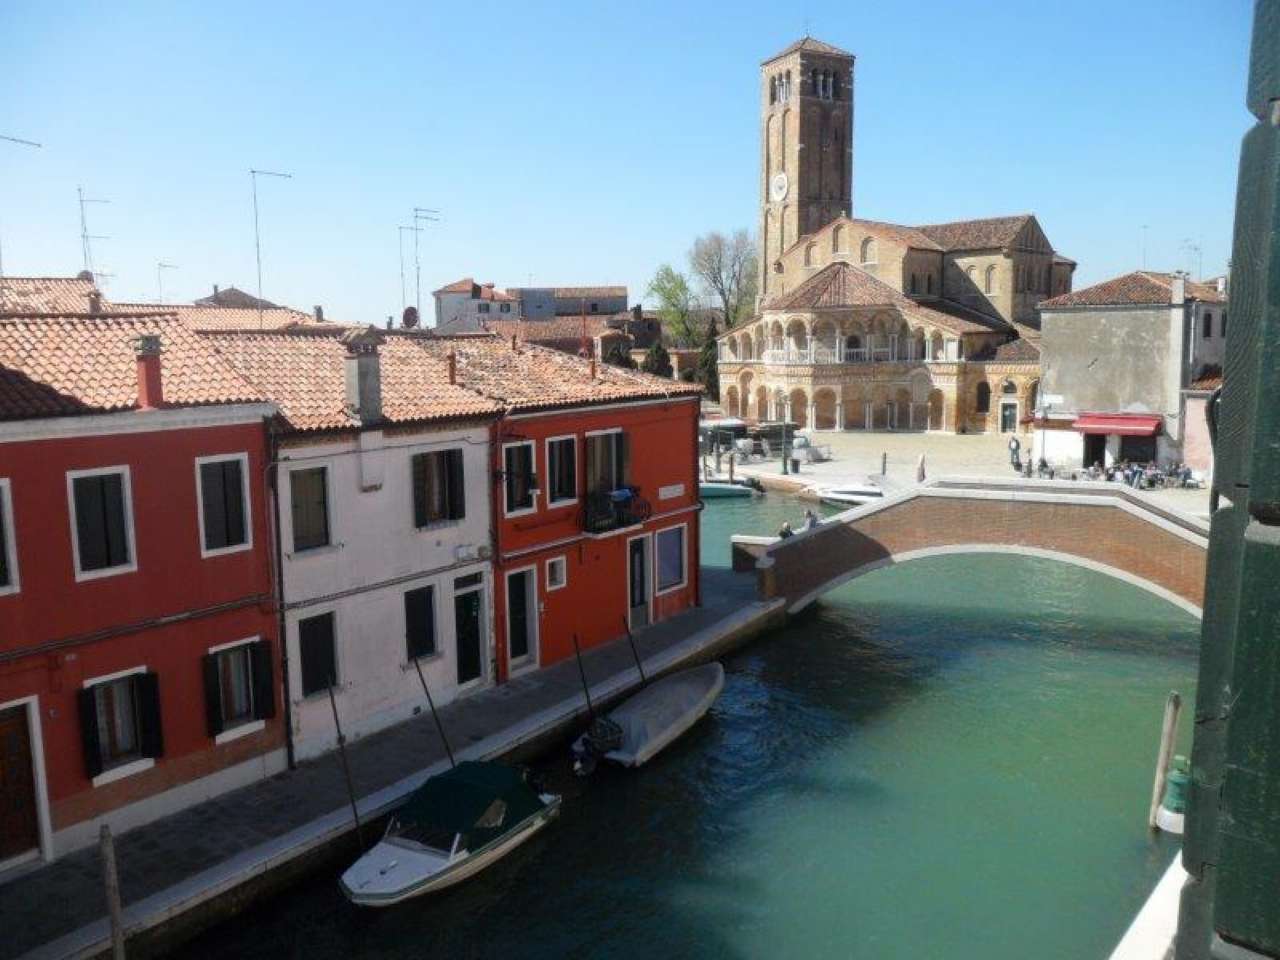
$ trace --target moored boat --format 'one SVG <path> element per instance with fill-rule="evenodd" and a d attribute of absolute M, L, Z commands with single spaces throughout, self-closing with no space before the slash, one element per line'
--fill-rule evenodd
<path fill-rule="evenodd" d="M 383 907 L 451 886 L 469 878 L 518 847 L 550 822 L 559 812 L 562 798 L 533 789 L 522 770 L 492 761 L 464 761 L 449 771 L 430 777 L 391 818 L 384 837 L 341 876 L 340 887 L 350 901 L 360 906 Z"/>
<path fill-rule="evenodd" d="M 699 494 L 702 499 L 712 499 L 736 497 L 751 497 L 756 491 L 751 487 L 743 483 L 723 481 L 701 481 L 699 485 Z"/>
<path fill-rule="evenodd" d="M 840 484 L 818 488 L 817 493 L 821 502 L 836 506 L 849 507 L 861 506 L 884 497 L 883 489 L 870 484 Z"/>

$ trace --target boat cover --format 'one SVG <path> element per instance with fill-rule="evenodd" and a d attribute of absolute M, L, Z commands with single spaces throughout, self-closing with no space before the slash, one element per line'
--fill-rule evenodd
<path fill-rule="evenodd" d="M 501 763 L 489 761 L 463 761 L 454 768 L 430 778 L 409 797 L 398 815 L 403 820 L 462 835 L 465 849 L 476 850 L 543 808 L 543 804 L 536 791 L 529 786 L 520 770 Z"/>
<path fill-rule="evenodd" d="M 608 758 L 629 766 L 641 765 L 686 730 L 704 714 L 719 694 L 724 682 L 724 669 L 717 661 L 677 672 L 654 682 L 637 693 L 611 712 L 608 716 L 622 727 L 623 743 L 619 749 L 605 754 Z"/>

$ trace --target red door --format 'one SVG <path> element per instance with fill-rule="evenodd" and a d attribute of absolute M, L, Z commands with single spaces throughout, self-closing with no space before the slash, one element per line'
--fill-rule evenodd
<path fill-rule="evenodd" d="M 29 851 L 38 846 L 38 829 L 30 737 L 25 706 L 0 711 L 0 861 Z"/>

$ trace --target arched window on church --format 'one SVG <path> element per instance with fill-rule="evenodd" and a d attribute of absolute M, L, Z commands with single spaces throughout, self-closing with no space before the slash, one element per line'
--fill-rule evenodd
<path fill-rule="evenodd" d="M 837 100 L 841 100 L 841 87 L 839 73 L 835 72 L 832 76 L 832 99 Z"/>
<path fill-rule="evenodd" d="M 863 264 L 872 264 L 876 262 L 876 244 L 874 238 L 866 236 L 861 245 L 860 259 Z"/>
<path fill-rule="evenodd" d="M 789 102 L 791 96 L 792 80 L 791 70 L 788 70 L 785 75 L 784 84 L 784 101 Z"/>
<path fill-rule="evenodd" d="M 811 70 L 811 92 L 813 96 L 820 96 L 819 79 L 819 75 L 818 70 L 815 68 Z"/>
<path fill-rule="evenodd" d="M 916 294 L 918 290 L 917 274 L 913 272 L 910 274 L 909 285 L 909 292 L 912 294 Z"/>
<path fill-rule="evenodd" d="M 845 230 L 841 224 L 834 227 L 832 235 L 832 251 L 838 253 L 846 252 L 844 248 Z"/>
<path fill-rule="evenodd" d="M 778 84 L 776 76 L 771 76 L 769 83 L 769 100 L 770 104 L 776 104 L 778 97 Z"/>
<path fill-rule="evenodd" d="M 978 383 L 976 390 L 975 405 L 975 412 L 985 414 L 990 412 L 991 400 L 991 388 L 987 382 L 983 381 Z"/>
<path fill-rule="evenodd" d="M 965 269 L 965 275 L 968 286 L 972 287 L 974 284 L 974 275 L 975 269 L 972 264 Z"/>
<path fill-rule="evenodd" d="M 814 263 L 814 255 L 816 248 L 816 244 L 810 243 L 805 247 L 804 256 L 804 262 L 805 266 L 812 266 Z"/>
<path fill-rule="evenodd" d="M 995 265 L 990 265 L 986 268 L 984 280 L 984 292 L 990 294 L 994 292 L 995 282 Z"/>
<path fill-rule="evenodd" d="M 1002 387 L 1002 393 L 1007 396 L 1017 395 L 1017 386 L 1010 380 L 1006 380 Z"/>

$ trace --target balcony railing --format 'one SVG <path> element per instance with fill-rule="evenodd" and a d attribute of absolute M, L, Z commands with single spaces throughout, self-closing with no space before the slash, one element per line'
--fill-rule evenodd
<path fill-rule="evenodd" d="M 586 533 L 598 534 L 641 524 L 651 516 L 652 508 L 648 501 L 639 495 L 639 488 L 630 486 L 611 491 L 600 491 L 587 494 L 584 505 L 583 528 Z"/>
<path fill-rule="evenodd" d="M 756 357 L 733 356 L 722 344 L 719 359 L 728 362 L 762 362 L 768 365 L 800 365 L 880 362 L 941 362 L 958 359 L 947 354 L 959 353 L 953 342 L 936 356 L 928 355 L 932 352 L 927 346 L 924 357 L 917 355 L 916 344 L 902 342 L 853 347 L 842 342 L 832 345 L 816 341 L 802 347 L 792 344 L 765 348 Z"/>

